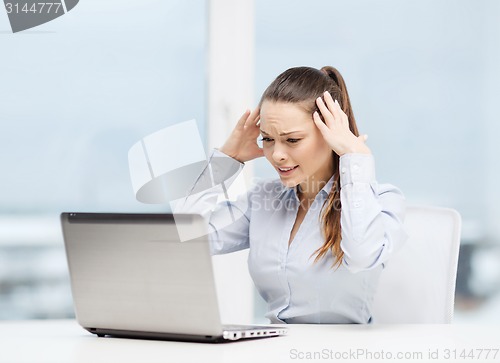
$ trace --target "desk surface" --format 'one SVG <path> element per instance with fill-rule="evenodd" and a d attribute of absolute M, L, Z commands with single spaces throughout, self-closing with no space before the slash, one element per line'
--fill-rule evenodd
<path fill-rule="evenodd" d="M 81 328 L 72 320 L 0 322 L 0 362 L 52 362 L 118 362 L 122 363 L 133 362 L 214 362 L 218 363 L 223 362 L 308 362 L 317 361 L 328 362 L 341 361 L 364 362 L 399 361 L 432 362 L 500 362 L 500 326 L 496 325 L 290 325 L 289 336 L 220 344 L 211 344 L 95 337 Z M 486 349 L 493 349 L 486 357 Z"/>

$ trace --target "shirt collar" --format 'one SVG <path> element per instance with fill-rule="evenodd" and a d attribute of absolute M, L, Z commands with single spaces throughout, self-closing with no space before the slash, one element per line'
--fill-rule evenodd
<path fill-rule="evenodd" d="M 334 173 L 332 176 L 318 194 L 321 193 L 326 194 L 324 195 L 328 196 L 332 188 L 334 181 L 335 177 Z M 292 187 L 287 187 L 282 184 L 282 188 L 277 197 L 280 198 L 284 195 L 287 194 L 292 191 L 297 195 L 296 190 L 296 186 Z"/>

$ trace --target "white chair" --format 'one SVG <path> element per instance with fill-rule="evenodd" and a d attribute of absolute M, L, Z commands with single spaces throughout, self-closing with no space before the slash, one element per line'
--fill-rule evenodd
<path fill-rule="evenodd" d="M 373 323 L 451 323 L 453 317 L 455 288 L 461 227 L 461 218 L 458 212 L 453 209 L 423 206 L 412 206 L 407 208 L 405 223 L 405 227 L 409 237 L 404 246 L 390 258 L 381 274 L 379 285 L 374 301 L 373 312 Z"/>

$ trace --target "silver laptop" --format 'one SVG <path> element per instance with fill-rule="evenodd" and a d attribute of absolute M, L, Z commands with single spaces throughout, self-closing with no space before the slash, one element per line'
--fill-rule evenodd
<path fill-rule="evenodd" d="M 279 326 L 229 326 L 221 324 L 208 241 L 206 236 L 182 242 L 179 237 L 175 223 L 197 229 L 206 227 L 201 216 L 193 214 L 175 215 L 175 222 L 172 214 L 120 214 L 98 213 L 61 213 L 61 219 L 76 317 L 79 324 L 88 331 L 99 336 L 111 336 L 211 342 L 231 341 L 246 338 L 256 338 L 276 336 L 286 334 L 287 329 Z"/>

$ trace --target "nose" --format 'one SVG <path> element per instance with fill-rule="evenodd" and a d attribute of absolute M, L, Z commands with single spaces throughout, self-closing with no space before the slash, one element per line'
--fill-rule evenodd
<path fill-rule="evenodd" d="M 275 162 L 281 162 L 287 158 L 286 151 L 285 153 L 284 147 L 280 146 L 279 143 L 275 143 L 273 148 L 272 157 Z"/>

